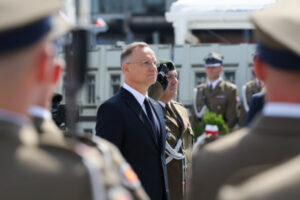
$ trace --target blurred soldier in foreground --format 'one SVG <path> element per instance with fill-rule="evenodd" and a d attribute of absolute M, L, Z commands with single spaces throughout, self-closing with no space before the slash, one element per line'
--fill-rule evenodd
<path fill-rule="evenodd" d="M 257 13 L 252 19 L 257 29 L 258 37 L 260 41 L 258 46 L 259 56 L 259 60 L 257 67 L 260 72 L 260 76 L 265 82 L 267 88 L 266 95 L 266 101 L 267 103 L 263 109 L 263 115 L 272 116 L 265 122 L 264 127 L 265 135 L 274 138 L 273 147 L 277 142 L 276 149 L 272 147 L 269 151 L 274 151 L 273 155 L 285 155 L 285 159 L 289 158 L 293 150 L 299 153 L 300 125 L 299 127 L 300 117 L 300 41 L 298 34 L 300 30 L 300 2 L 296 0 L 280 1 L 276 4 L 268 9 Z M 220 193 L 220 199 L 235 199 L 244 200 L 248 199 L 267 200 L 282 200 L 286 199 L 293 200 L 299 199 L 300 194 L 299 189 L 299 167 L 300 163 L 299 156 L 286 163 L 254 177 L 235 187 L 226 186 Z"/>
<path fill-rule="evenodd" d="M 245 122 L 247 113 L 249 112 L 251 99 L 253 95 L 261 91 L 263 84 L 264 83 L 256 78 L 255 79 L 248 82 L 242 87 L 241 102 L 241 113 L 239 119 L 239 126 L 242 127 L 243 127 Z"/>
<path fill-rule="evenodd" d="M 50 83 L 50 78 L 53 73 L 54 45 L 48 40 L 56 31 L 53 14 L 60 10 L 60 1 L 15 0 L 0 2 L 0 80 L 1 84 L 0 89 L 1 96 L 0 103 L 0 135 L 1 139 L 0 146 L 0 158 L 2 163 L 0 173 L 0 199 L 104 199 L 104 194 L 100 170 L 97 159 L 93 163 L 91 157 L 79 155 L 93 155 L 90 149 L 83 145 L 50 144 L 42 144 L 37 133 L 34 129 L 28 115 L 28 109 L 33 104 L 44 94 L 44 90 Z"/>
<path fill-rule="evenodd" d="M 4 12 L 0 12 L 0 80 L 1 84 L 0 89 L 1 94 L 0 105 L 0 134 L 1 140 L 0 145 L 1 151 L 0 158 L 2 162 L 0 176 L 0 199 L 30 199 L 34 200 L 41 199 L 117 199 L 121 198 L 134 199 L 124 187 L 116 187 L 112 190 L 105 191 L 103 184 L 106 174 L 102 174 L 103 158 L 98 150 L 90 145 L 71 140 L 64 139 L 51 119 L 51 115 L 45 108 L 49 109 L 51 95 L 53 94 L 53 88 L 59 77 L 59 64 L 53 62 L 55 51 L 52 39 L 66 31 L 67 27 L 63 26 L 57 27 L 62 22 L 58 16 L 54 15 L 61 8 L 60 1 L 40 1 L 34 0 L 22 1 L 17 0 L 13 1 L 0 1 L 0 9 Z M 32 105 L 38 105 L 31 114 L 35 113 L 34 123 L 40 135 L 35 130 L 29 117 L 28 110 Z M 130 178 L 134 174 L 131 169 Z M 123 169 L 128 171 L 129 167 Z"/>
<path fill-rule="evenodd" d="M 149 88 L 149 96 L 152 97 L 152 96 L 158 100 L 163 109 L 166 123 L 167 136 L 166 147 L 166 160 L 168 177 L 168 181 L 170 193 L 170 199 L 173 200 L 179 199 L 177 200 L 182 200 L 186 189 L 186 178 L 190 171 L 191 165 L 192 150 L 193 140 L 193 132 L 189 121 L 189 117 L 187 111 L 184 106 L 177 102 L 172 100 L 174 98 L 177 96 L 178 87 L 177 72 L 174 65 L 171 61 L 160 61 L 160 65 L 158 68 L 159 73 L 164 70 L 161 68 L 168 67 L 166 76 L 168 82 L 167 86 L 164 91 L 156 86 L 158 82 Z"/>
<path fill-rule="evenodd" d="M 204 83 L 197 86 L 195 99 L 194 103 L 194 107 L 196 115 L 200 119 L 204 116 L 206 109 L 217 114 L 221 114 L 231 131 L 237 122 L 237 108 L 238 96 L 237 89 L 235 85 L 229 82 L 223 80 L 220 75 L 223 70 L 223 56 L 214 52 L 207 55 L 204 59 L 205 63 L 205 67 L 207 79 L 207 83 Z"/>
<path fill-rule="evenodd" d="M 255 66 L 258 78 L 264 82 L 266 87 L 266 103 L 260 116 L 257 116 L 248 129 L 243 129 L 222 138 L 206 146 L 203 150 L 198 152 L 193 161 L 193 173 L 190 191 L 190 199 L 204 199 L 206 200 L 215 199 L 218 191 L 223 184 L 236 184 L 268 167 L 273 166 L 300 153 L 300 130 L 299 126 L 300 116 L 300 40 L 298 34 L 300 30 L 300 4 L 298 0 L 291 0 L 289 1 L 280 1 L 272 6 L 255 14 L 252 20 L 255 25 L 259 41 L 258 46 L 258 58 Z"/>

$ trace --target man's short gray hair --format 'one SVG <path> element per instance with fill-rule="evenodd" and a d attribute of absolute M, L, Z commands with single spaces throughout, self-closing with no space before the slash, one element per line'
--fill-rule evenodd
<path fill-rule="evenodd" d="M 121 65 L 123 65 L 125 60 L 131 55 L 134 49 L 138 47 L 139 48 L 143 48 L 148 47 L 150 48 L 148 44 L 144 42 L 134 42 L 126 46 L 123 50 L 121 54 Z"/>

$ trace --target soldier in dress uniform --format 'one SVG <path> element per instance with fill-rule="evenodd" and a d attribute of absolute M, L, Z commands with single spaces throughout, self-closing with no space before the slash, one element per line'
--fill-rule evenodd
<path fill-rule="evenodd" d="M 251 99 L 254 94 L 261 92 L 263 86 L 263 82 L 255 78 L 255 79 L 248 82 L 242 87 L 241 102 L 241 113 L 239 119 L 239 126 L 242 127 L 243 127 L 246 119 L 246 116 L 250 108 Z"/>
<path fill-rule="evenodd" d="M 106 191 L 103 183 L 102 164 L 104 160 L 97 149 L 75 140 L 63 140 L 58 134 L 54 135 L 46 134 L 41 137 L 37 132 L 30 119 L 28 111 L 30 107 L 40 101 L 42 97 L 48 98 L 47 92 L 52 83 L 55 72 L 53 61 L 55 50 L 53 39 L 67 30 L 70 26 L 59 26 L 65 21 L 56 15 L 61 7 L 61 2 L 57 0 L 29 0 L 25 1 L 17 0 L 5 0 L 0 2 L 0 84 L 0 91 L 1 95 L 0 104 L 0 157 L 2 164 L 0 168 L 0 199 L 29 199 L 33 200 L 44 199 L 72 199 L 76 200 L 97 199 L 134 199 L 125 187 L 116 187 L 114 191 Z M 40 127 L 56 132 L 55 126 L 46 123 Z"/>
<path fill-rule="evenodd" d="M 207 78 L 207 83 L 199 84 L 196 89 L 196 93 L 194 101 L 194 106 L 195 112 L 197 117 L 201 119 L 205 113 L 206 109 L 208 109 L 213 112 L 217 114 L 221 114 L 227 125 L 232 130 L 237 122 L 237 104 L 239 99 L 236 86 L 229 82 L 223 80 L 220 75 L 223 70 L 223 65 L 222 67 L 223 60 L 223 56 L 214 52 L 210 52 L 204 59 L 205 63 L 205 67 Z"/>
<path fill-rule="evenodd" d="M 273 167 L 286 160 L 292 158 L 300 153 L 300 128 L 299 124 L 300 118 L 300 41 L 299 37 L 300 25 L 300 2 L 296 0 L 279 1 L 268 8 L 257 12 L 252 18 L 259 41 L 257 46 L 258 58 L 254 65 L 257 77 L 264 82 L 266 89 L 266 101 L 261 114 L 257 116 L 251 124 L 249 128 L 242 129 L 205 146 L 202 150 L 198 151 L 193 160 L 193 172 L 189 193 L 190 199 L 206 199 L 204 200 L 216 199 L 219 189 L 225 185 L 238 185 L 247 179 L 261 172 L 267 168 Z M 260 189 L 261 184 L 257 184 L 257 190 L 251 190 L 256 192 L 253 199 L 265 199 L 263 198 L 256 198 L 259 190 L 262 197 L 272 189 L 275 193 L 279 187 L 283 186 L 281 181 L 271 181 L 266 190 Z M 293 199 L 288 196 L 285 198 L 277 198 L 277 195 L 269 199 Z M 298 168 L 293 167 L 286 170 L 287 174 Z M 240 199 L 238 192 L 236 198 L 228 198 L 231 199 Z M 299 186 L 294 185 L 294 189 L 298 190 Z M 276 173 L 276 176 L 282 176 L 282 173 Z M 294 200 L 300 197 L 295 196 Z M 289 178 L 285 180 L 289 183 Z M 270 181 L 270 179 L 264 181 Z"/>
<path fill-rule="evenodd" d="M 186 184 L 187 176 L 191 169 L 191 163 L 193 140 L 193 133 L 189 119 L 188 113 L 183 105 L 173 100 L 171 100 L 177 96 L 178 86 L 177 72 L 174 65 L 172 61 L 165 60 L 160 62 L 158 69 L 159 74 L 164 63 L 168 68 L 168 72 L 167 76 L 168 80 L 168 84 L 165 90 L 159 89 L 162 88 L 158 82 L 149 88 L 149 96 L 159 101 L 160 105 L 161 105 L 164 112 L 167 133 L 166 150 L 166 160 L 168 177 L 168 181 L 170 193 L 170 199 L 173 200 L 179 199 L 177 200 L 182 200 L 186 189 Z"/>

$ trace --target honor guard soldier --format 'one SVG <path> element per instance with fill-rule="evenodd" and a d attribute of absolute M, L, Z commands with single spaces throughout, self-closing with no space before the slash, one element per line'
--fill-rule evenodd
<path fill-rule="evenodd" d="M 263 82 L 255 78 L 255 79 L 248 82 L 242 87 L 241 102 L 241 113 L 239 119 L 239 126 L 242 127 L 243 127 L 245 122 L 247 113 L 249 112 L 252 95 L 261 92 L 263 86 Z"/>
<path fill-rule="evenodd" d="M 223 70 L 223 56 L 214 52 L 210 52 L 204 59 L 205 63 L 205 67 L 207 79 L 207 83 L 199 84 L 195 90 L 194 104 L 194 108 L 196 116 L 200 119 L 204 116 L 206 109 L 217 114 L 221 114 L 226 123 L 231 130 L 233 129 L 237 121 L 237 104 L 239 100 L 236 86 L 229 82 L 223 80 L 220 75 Z"/>
<path fill-rule="evenodd" d="M 160 62 L 158 69 L 159 74 L 165 73 L 166 77 L 168 81 L 163 81 L 162 84 L 157 82 L 151 87 L 149 89 L 148 95 L 154 99 L 158 100 L 164 112 L 167 133 L 166 150 L 166 159 L 170 197 L 171 200 L 179 200 L 183 199 L 186 188 L 187 173 L 189 175 L 191 168 L 191 161 L 193 141 L 193 133 L 189 119 L 188 113 L 183 105 L 173 100 L 171 100 L 177 96 L 178 86 L 177 72 L 172 61 L 165 60 Z M 164 91 L 160 85 L 163 85 L 167 83 L 165 90 Z M 162 80 L 158 76 L 158 81 Z"/>
<path fill-rule="evenodd" d="M 37 200 L 41 199 L 48 200 L 57 199 L 92 200 L 117 199 L 131 199 L 135 198 L 123 187 L 118 187 L 113 191 L 106 191 L 103 182 L 103 175 L 102 169 L 104 158 L 97 149 L 89 145 L 70 139 L 63 139 L 57 131 L 55 126 L 51 120 L 46 120 L 41 125 L 40 130 L 45 130 L 45 135 L 39 135 L 29 117 L 28 109 L 42 100 L 49 100 L 53 84 L 53 78 L 57 72 L 53 61 L 55 50 L 53 39 L 66 32 L 69 27 L 64 20 L 57 15 L 62 6 L 59 0 L 48 1 L 44 0 L 2 0 L 0 4 L 0 86 L 1 99 L 0 104 L 0 135 L 1 139 L 0 146 L 1 152 L 0 157 L 2 164 L 0 168 L 0 199 L 26 199 Z M 133 177 L 128 180 L 136 180 L 127 165 L 124 169 L 126 177 Z"/>
<path fill-rule="evenodd" d="M 254 66 L 257 78 L 263 81 L 266 88 L 265 99 L 265 103 L 261 113 L 252 122 L 248 128 L 245 128 L 225 136 L 207 145 L 196 154 L 193 160 L 193 174 L 190 185 L 189 192 L 189 199 L 205 200 L 222 199 L 217 197 L 221 188 L 226 186 L 241 187 L 236 193 L 236 196 L 224 196 L 224 199 L 228 199 L 232 200 L 257 199 L 261 200 L 288 199 L 290 200 L 299 199 L 299 159 L 296 165 L 297 159 L 293 162 L 280 169 L 274 169 L 273 173 L 269 173 L 264 176 L 264 171 L 299 155 L 300 151 L 300 128 L 299 124 L 300 120 L 300 42 L 299 34 L 300 30 L 300 4 L 299 0 L 290 0 L 288 1 L 279 1 L 268 7 L 255 13 L 251 18 L 258 39 L 257 50 L 257 58 Z M 246 193 L 246 184 L 251 192 Z M 245 183 L 249 181 L 249 185 Z M 255 183 L 255 178 L 258 182 Z M 251 195 L 246 197 L 244 195 Z"/>

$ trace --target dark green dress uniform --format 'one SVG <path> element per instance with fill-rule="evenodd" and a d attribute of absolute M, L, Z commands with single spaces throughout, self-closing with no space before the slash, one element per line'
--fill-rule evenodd
<path fill-rule="evenodd" d="M 192 149 L 193 143 L 193 132 L 189 121 L 189 117 L 187 111 L 183 105 L 175 101 L 171 101 L 170 103 L 166 105 L 163 109 L 166 122 L 167 137 L 166 158 L 169 188 L 170 192 L 170 200 L 182 200 L 185 192 L 187 176 L 190 174 L 191 170 Z M 171 155 L 168 145 L 177 153 L 184 155 L 184 157 L 178 158 L 179 155 Z"/>
<path fill-rule="evenodd" d="M 214 89 L 209 88 L 208 84 L 206 83 L 201 84 L 197 86 L 196 105 L 197 110 L 199 113 L 205 104 L 209 110 L 216 113 L 217 114 L 221 114 L 226 123 L 231 130 L 235 125 L 237 121 L 237 112 L 238 94 L 237 89 L 235 85 L 229 82 L 222 80 L 221 80 Z"/>
<path fill-rule="evenodd" d="M 98 158 L 101 162 L 100 164 L 101 168 L 102 180 L 107 199 L 117 199 L 121 197 L 125 198 L 133 199 L 148 200 L 149 198 L 142 187 L 140 182 L 137 176 L 129 164 L 125 160 L 119 151 L 114 145 L 107 141 L 101 138 L 97 137 L 92 138 L 84 136 L 79 137 L 74 140 L 70 138 L 65 138 L 61 130 L 59 130 L 53 120 L 46 120 L 40 117 L 33 117 L 33 121 L 36 128 L 40 134 L 40 139 L 42 143 L 50 144 L 50 142 L 53 144 L 60 144 L 68 142 L 82 144 L 86 145 L 95 151 L 94 153 Z"/>
<path fill-rule="evenodd" d="M 245 122 L 247 113 L 249 110 L 251 99 L 253 94 L 255 94 L 261 91 L 262 89 L 262 85 L 257 81 L 259 80 L 255 79 L 248 82 L 242 87 L 241 102 L 241 113 L 239 119 L 239 126 L 242 128 Z"/>

